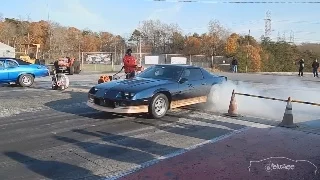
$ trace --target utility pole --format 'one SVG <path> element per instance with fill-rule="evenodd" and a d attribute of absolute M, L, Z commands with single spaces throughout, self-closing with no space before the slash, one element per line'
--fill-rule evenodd
<path fill-rule="evenodd" d="M 286 34 L 287 33 L 283 32 L 283 37 L 282 38 L 285 43 L 286 40 Z"/>
<path fill-rule="evenodd" d="M 272 12 L 268 11 L 266 13 L 266 18 L 264 19 L 265 21 L 265 38 L 270 38 L 272 30 L 271 27 L 271 13 Z"/>
<path fill-rule="evenodd" d="M 139 40 L 139 63 L 140 67 L 142 63 L 142 59 L 141 46 L 141 35 L 140 33 Z"/>
<path fill-rule="evenodd" d="M 290 42 L 289 43 L 293 44 L 294 42 L 294 33 L 291 29 L 290 36 L 290 41 L 289 39 Z"/>
<path fill-rule="evenodd" d="M 78 49 L 79 57 L 78 57 L 80 61 L 81 55 L 81 50 L 80 43 L 80 39 L 79 34 L 77 34 L 78 44 Z"/>
<path fill-rule="evenodd" d="M 246 70 L 246 74 L 248 70 L 248 64 L 249 56 L 249 52 L 250 38 L 250 28 L 249 30 L 248 38 L 248 42 L 247 47 L 248 45 L 247 50 L 247 54 L 246 65 L 246 69 L 245 67 Z"/>
<path fill-rule="evenodd" d="M 112 71 L 114 71 L 114 61 L 116 60 L 117 50 L 117 46 L 115 44 L 115 51 L 114 55 L 115 53 L 114 57 L 111 62 L 112 64 Z"/>
<path fill-rule="evenodd" d="M 48 24 L 49 28 L 48 26 L 49 41 L 49 47 L 48 54 L 49 52 L 48 57 L 50 61 L 51 59 L 51 30 L 50 17 L 50 13 L 49 4 L 47 0 L 47 12 L 48 10 L 47 19 Z"/>
<path fill-rule="evenodd" d="M 142 48 L 141 42 L 142 44 L 141 39 L 141 28 L 140 24 L 141 25 L 139 20 L 139 33 L 140 31 L 139 40 L 139 63 L 140 67 L 142 63 L 142 59 L 141 46 Z"/>

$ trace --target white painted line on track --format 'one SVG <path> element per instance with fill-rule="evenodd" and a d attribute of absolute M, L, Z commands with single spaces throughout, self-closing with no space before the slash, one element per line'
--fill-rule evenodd
<path fill-rule="evenodd" d="M 143 169 L 155 164 L 159 163 L 160 161 L 168 159 L 176 156 L 181 155 L 192 150 L 203 146 L 207 144 L 215 143 L 219 141 L 223 140 L 234 135 L 248 130 L 253 127 L 246 127 L 238 130 L 234 130 L 233 132 L 217 137 L 214 138 L 192 146 L 163 156 L 161 156 L 153 160 L 149 161 L 146 162 L 136 166 L 127 171 L 120 173 L 116 175 L 110 176 L 105 177 L 107 178 L 103 178 L 103 180 L 115 180 L 133 173 L 138 171 L 139 170 Z"/>

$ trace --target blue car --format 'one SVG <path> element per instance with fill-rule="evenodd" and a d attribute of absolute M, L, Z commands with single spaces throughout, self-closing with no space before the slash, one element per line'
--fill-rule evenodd
<path fill-rule="evenodd" d="M 24 87 L 29 87 L 33 85 L 34 81 L 35 78 L 40 77 L 45 77 L 50 75 L 49 69 L 45 66 L 43 65 L 31 64 L 22 60 L 13 58 L 5 58 L 1 57 L 0 60 L 0 83 L 15 83 L 20 85 Z"/>
<path fill-rule="evenodd" d="M 210 91 L 213 85 L 220 84 L 227 81 L 227 77 L 215 75 L 200 67 L 188 65 L 155 65 L 150 67 L 132 79 L 116 80 L 99 84 L 91 88 L 88 94 L 88 98 L 87 105 L 92 108 L 101 111 L 117 113 L 148 113 L 154 118 L 160 118 L 164 116 L 169 109 L 171 109 L 194 104 L 207 102 Z"/>

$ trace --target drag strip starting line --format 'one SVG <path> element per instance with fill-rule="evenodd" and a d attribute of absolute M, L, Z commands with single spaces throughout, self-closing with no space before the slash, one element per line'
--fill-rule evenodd
<path fill-rule="evenodd" d="M 192 150 L 203 146 L 208 144 L 217 142 L 225 139 L 234 135 L 248 130 L 253 127 L 246 127 L 238 130 L 235 130 L 230 133 L 214 138 L 192 146 L 169 154 L 164 156 L 161 156 L 153 160 L 149 161 L 146 162 L 134 167 L 127 171 L 116 175 L 110 176 L 108 176 L 102 180 L 115 180 L 133 173 L 139 170 L 146 168 L 150 166 L 158 163 L 161 161 L 177 156 L 181 155 Z"/>

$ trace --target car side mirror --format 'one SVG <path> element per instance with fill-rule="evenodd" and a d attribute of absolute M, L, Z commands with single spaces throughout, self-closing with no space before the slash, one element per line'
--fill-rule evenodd
<path fill-rule="evenodd" d="M 181 78 L 179 81 L 180 84 L 182 84 L 188 81 L 188 79 L 186 78 Z"/>

